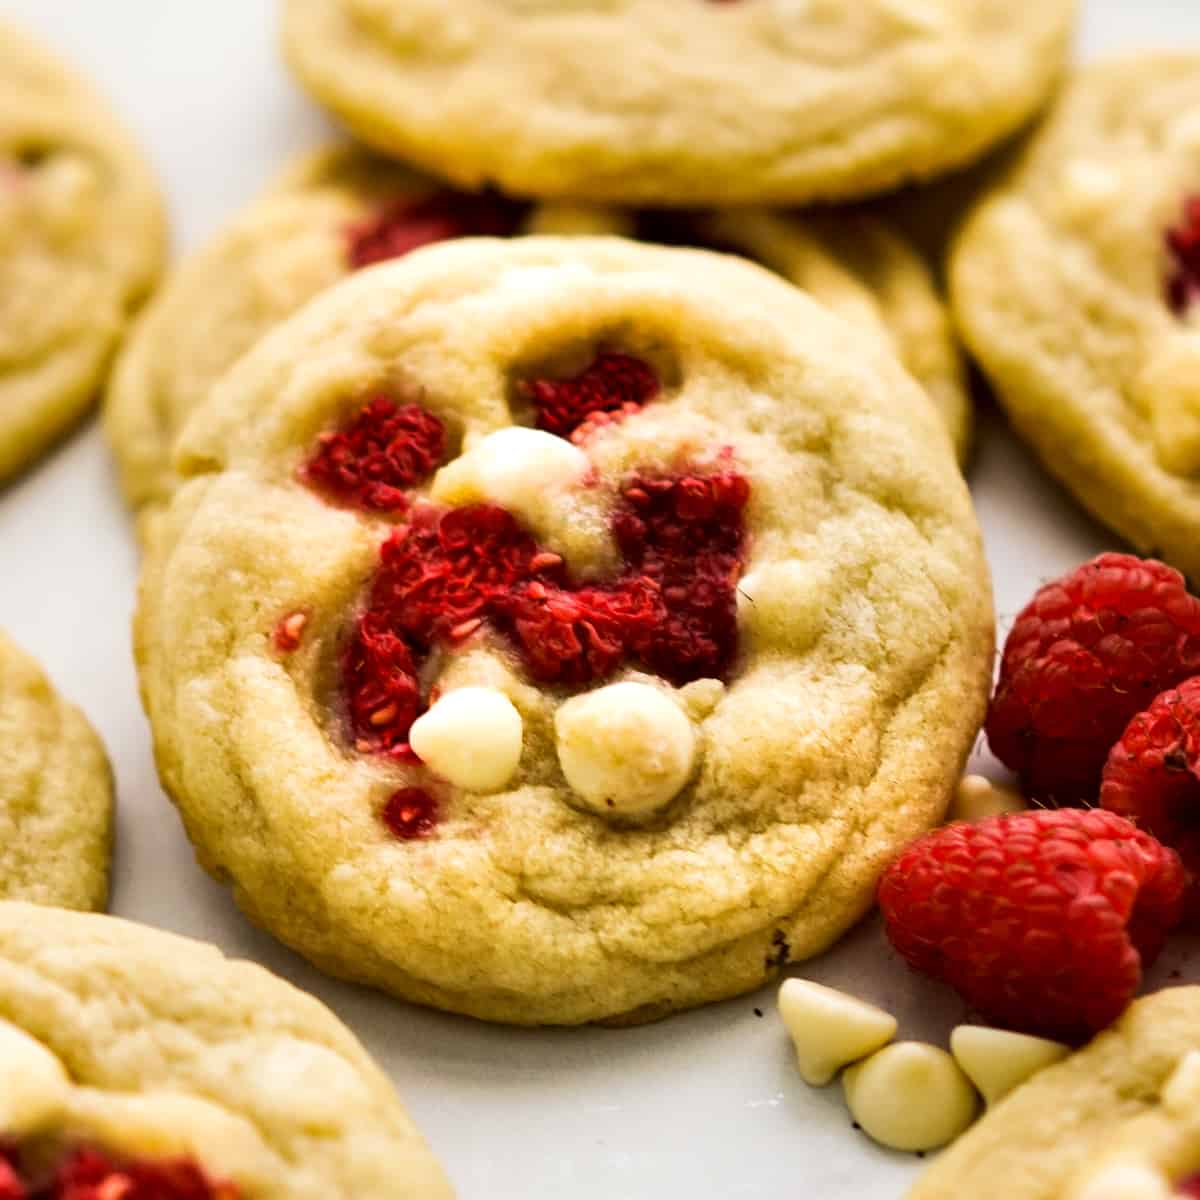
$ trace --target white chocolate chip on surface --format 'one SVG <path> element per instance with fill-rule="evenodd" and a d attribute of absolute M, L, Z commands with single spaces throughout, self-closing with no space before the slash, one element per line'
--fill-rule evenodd
<path fill-rule="evenodd" d="M 888 1148 L 912 1152 L 933 1150 L 954 1140 L 970 1126 L 978 1110 L 978 1096 L 967 1077 L 948 1052 L 924 1043 L 903 1042 L 886 1047 L 859 1064 L 847 1068 L 842 1079 L 847 1103 L 856 1123 L 873 1139 Z"/>
<path fill-rule="evenodd" d="M 983 1096 L 986 1103 L 990 1106 L 1041 1070 L 1069 1056 L 1071 1047 L 1050 1040 L 977 1025 L 960 1025 L 951 1034 L 951 1051 L 959 1065 Z"/>
<path fill-rule="evenodd" d="M 802 1078 L 811 1086 L 825 1086 L 844 1067 L 879 1050 L 894 1037 L 897 1029 L 897 1020 L 884 1010 L 843 992 L 807 980 L 789 979 L 780 988 L 778 1004 L 781 1017 L 793 1041 Z"/>
<path fill-rule="evenodd" d="M 697 754 L 696 735 L 686 715 L 668 694 L 655 686 L 623 681 L 575 697 L 563 704 L 555 717 L 558 757 L 567 781 L 585 808 L 604 815 L 643 817 L 664 808 L 677 796 L 691 777 Z"/>
<path fill-rule="evenodd" d="M 753 641 L 761 645 L 779 645 L 795 650 L 803 649 L 814 641 L 823 626 L 828 603 L 830 582 L 828 569 L 817 563 L 796 559 L 765 563 L 756 567 L 740 580 L 737 590 L 738 620 L 740 628 Z"/>
<path fill-rule="evenodd" d="M 410 743 L 413 750 L 432 771 L 455 786 L 469 791 L 488 792 L 501 790 L 518 770 L 523 748 L 523 719 L 504 692 L 488 687 L 465 687 L 445 694 L 410 729 Z"/>
<path fill-rule="evenodd" d="M 993 816 L 1024 811 L 1027 807 L 1025 800 L 1018 792 L 994 783 L 983 775 L 970 774 L 963 777 L 956 789 L 946 820 L 978 821 Z"/>
<path fill-rule="evenodd" d="M 15 1026 L 0 1019 L 0 1134 L 24 1135 L 35 1132 L 58 1119 L 67 1102 L 72 1087 L 62 1064 L 53 1053 Z"/>
<path fill-rule="evenodd" d="M 1169 1184 L 1159 1171 L 1150 1166 L 1137 1163 L 1120 1163 L 1104 1168 L 1071 1193 L 1065 1200 L 1169 1200 L 1172 1194 Z"/>

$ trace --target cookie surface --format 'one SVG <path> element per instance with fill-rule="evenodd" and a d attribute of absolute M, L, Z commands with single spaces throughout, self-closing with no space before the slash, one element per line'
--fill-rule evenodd
<path fill-rule="evenodd" d="M 161 775 L 207 868 L 228 879 L 248 914 L 322 967 L 428 1004 L 518 1024 L 644 1019 L 753 988 L 783 963 L 821 951 L 869 907 L 878 874 L 897 848 L 940 818 L 983 715 L 993 653 L 990 590 L 970 501 L 934 409 L 889 351 L 767 271 L 730 257 L 592 238 L 446 242 L 340 284 L 264 340 L 221 381 L 183 434 L 175 463 L 187 476 L 150 547 L 139 604 L 137 650 Z"/>
<path fill-rule="evenodd" d="M 951 270 L 954 308 L 967 339 L 1018 429 L 1085 507 L 1140 549 L 1166 559 L 1194 579 L 1200 578 L 1200 315 L 1196 304 L 1200 208 L 1189 213 L 1189 201 L 1200 188 L 1200 55 L 1153 55 L 1100 64 L 1080 72 L 1005 182 L 972 216 L 955 246 Z"/>
<path fill-rule="evenodd" d="M 131 508 L 153 512 L 166 502 L 179 482 L 169 463 L 172 446 L 186 420 L 221 375 L 267 331 L 355 269 L 449 237 L 484 233 L 637 234 L 639 222 L 626 210 L 558 205 L 527 208 L 494 197 L 459 194 L 363 151 L 344 146 L 304 157 L 203 252 L 184 265 L 142 315 L 118 360 L 106 397 L 105 422 Z M 879 222 L 850 215 L 797 219 L 756 210 L 663 223 L 646 220 L 642 232 L 651 240 L 663 232 L 679 243 L 713 243 L 768 265 L 842 315 L 882 335 L 929 394 L 943 416 L 961 459 L 969 444 L 970 412 L 962 366 L 945 311 L 928 270 L 906 244 Z"/>
<path fill-rule="evenodd" d="M 1045 1069 L 1004 1099 L 930 1167 L 908 1195 L 910 1200 L 1063 1200 L 1102 1200 L 1102 1196 L 1170 1195 L 1174 1187 L 1200 1173 L 1200 987 L 1181 987 L 1162 991 L 1135 1002 L 1117 1024 L 1071 1058 Z M 1100 1189 L 1101 1180 L 1132 1171 L 1158 1181 L 1159 1190 Z"/>
<path fill-rule="evenodd" d="M 164 224 L 156 186 L 144 161 L 101 99 L 46 53 L 8 25 L 0 21 L 0 482 L 34 459 L 81 417 L 94 399 L 112 353 L 132 312 L 157 277 L 164 250 Z"/>
<path fill-rule="evenodd" d="M 284 48 L 301 81 L 363 140 L 468 188 L 493 183 L 515 194 L 643 204 L 786 204 L 870 194 L 968 162 L 1027 119 L 1047 97 L 1062 67 L 1076 8 L 1073 0 L 999 6 L 992 0 L 868 0 L 850 7 L 833 0 L 794 4 L 763 0 L 686 0 L 674 6 L 647 0 L 460 0 L 450 17 L 436 0 L 288 0 L 284 10 Z"/>
<path fill-rule="evenodd" d="M 107 900 L 111 851 L 113 796 L 111 772 L 103 746 L 82 713 L 59 697 L 38 665 L 0 632 L 0 897 L 82 909 L 101 909 Z"/>
<path fill-rule="evenodd" d="M 211 1200 L 304 1200 L 308 1198 L 447 1200 L 452 1190 L 383 1076 L 348 1030 L 320 1003 L 255 965 L 227 960 L 217 948 L 120 920 L 14 903 L 0 903 L 0 1162 L 30 1185 L 58 1168 L 65 1174 L 75 1169 L 96 1190 L 52 1194 L 126 1195 L 129 1176 L 143 1183 L 137 1194 Z"/>

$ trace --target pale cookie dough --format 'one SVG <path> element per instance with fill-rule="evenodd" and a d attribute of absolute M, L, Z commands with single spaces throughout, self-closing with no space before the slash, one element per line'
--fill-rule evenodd
<path fill-rule="evenodd" d="M 477 213 L 472 202 L 407 169 L 348 145 L 321 150 L 301 157 L 209 245 L 176 270 L 136 324 L 116 364 L 105 402 L 105 427 L 119 467 L 122 487 L 131 508 L 150 514 L 168 500 L 177 480 L 170 466 L 170 450 L 180 428 L 217 379 L 266 332 L 325 289 L 354 271 L 353 250 L 356 235 L 411 202 L 408 219 L 416 237 L 435 237 L 440 230 L 435 204 L 444 203 L 446 229 L 462 221 L 469 233 L 480 219 L 511 220 L 516 231 L 526 219 L 518 206 L 484 197 Z"/>
<path fill-rule="evenodd" d="M 22 1172 L 50 1168 L 81 1151 L 96 1151 L 117 1166 L 185 1159 L 200 1169 L 211 1185 L 232 1185 L 234 1200 L 450 1200 L 451 1188 L 386 1080 L 348 1030 L 320 1003 L 253 964 L 228 960 L 214 947 L 116 919 L 0 902 L 0 1169 L 13 1158 Z M 109 1182 L 112 1195 L 123 1195 L 120 1178 Z"/>
<path fill-rule="evenodd" d="M 1181 987 L 1162 991 L 1135 1002 L 1116 1025 L 1064 1062 L 1047 1067 L 996 1104 L 981 1121 L 930 1167 L 909 1194 L 910 1200 L 1090 1200 L 1140 1195 L 1099 1189 L 1096 1180 L 1120 1172 L 1160 1181 L 1164 1198 L 1179 1183 L 1200 1170 L 1200 1016 L 1200 987 Z"/>
<path fill-rule="evenodd" d="M 439 0 L 288 0 L 284 8 L 284 49 L 301 82 L 365 141 L 468 187 L 492 183 L 518 194 L 631 203 L 696 204 L 792 204 L 877 193 L 969 162 L 1024 122 L 1044 103 L 1063 67 L 1075 16 L 1074 0 L 858 0 L 724 0 L 456 0 L 451 11 Z"/>
<path fill-rule="evenodd" d="M 12 27 L 0 21 L 0 482 L 31 462 L 84 414 L 95 398 L 113 352 L 131 316 L 157 278 L 164 252 L 165 228 L 156 185 L 142 157 L 103 102 L 90 88 Z"/>
<path fill-rule="evenodd" d="M 1200 191 L 1200 55 L 1152 54 L 1109 62 L 1081 70 L 1003 184 L 975 212 L 956 243 L 951 268 L 953 300 L 965 337 L 994 385 L 1016 428 L 1085 507 L 1142 551 L 1163 557 L 1195 580 L 1200 576 L 1200 310 L 1187 300 L 1191 289 L 1167 243 L 1171 231 L 1186 226 L 1186 202 Z"/>
<path fill-rule="evenodd" d="M 643 1020 L 747 990 L 828 946 L 869 908 L 879 874 L 901 846 L 941 819 L 978 729 L 990 685 L 993 633 L 989 580 L 967 492 L 933 408 L 888 351 L 765 270 L 734 258 L 604 238 L 447 242 L 341 283 L 265 339 L 220 382 L 183 432 L 174 466 L 187 476 L 153 540 L 142 583 L 135 642 L 160 771 L 206 867 L 229 881 L 248 915 L 326 969 L 431 1005 L 516 1024 Z M 651 372 L 661 389 L 638 410 L 571 436 L 592 463 L 587 478 L 559 501 L 573 517 L 536 557 L 595 589 L 620 576 L 622 553 L 611 530 L 640 478 L 744 479 L 744 570 L 759 581 L 756 601 L 728 608 L 738 647 L 723 675 L 672 687 L 673 661 L 652 670 L 628 654 L 587 684 L 538 683 L 519 644 L 486 620 L 457 624 L 420 666 L 421 704 L 468 685 L 502 691 L 523 718 L 520 768 L 502 792 L 464 792 L 396 746 L 383 755 L 371 729 L 397 716 L 384 698 L 353 734 L 361 622 L 381 585 L 380 544 L 404 548 L 424 529 L 443 529 L 428 479 L 411 489 L 410 517 L 359 510 L 311 485 L 313 455 L 332 453 L 382 391 L 443 421 L 446 461 L 528 415 L 529 398 L 544 381 L 581 378 L 607 355 L 631 392 Z M 645 776 L 650 811 L 624 812 L 574 792 L 560 763 L 556 719 L 578 695 L 636 683 L 673 705 L 671 762 Z M 663 626 L 645 646 L 653 658 Z"/>
<path fill-rule="evenodd" d="M 20 899 L 78 909 L 102 909 L 107 901 L 112 837 L 113 793 L 111 773 L 105 751 L 82 713 L 61 699 L 36 663 L 0 632 L 0 899 Z"/>

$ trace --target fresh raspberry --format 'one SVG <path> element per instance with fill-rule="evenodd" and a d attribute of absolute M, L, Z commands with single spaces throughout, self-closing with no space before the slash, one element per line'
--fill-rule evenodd
<path fill-rule="evenodd" d="M 649 365 L 631 356 L 615 353 L 605 353 L 599 355 L 585 370 L 573 378 L 528 380 L 520 383 L 517 389 L 536 411 L 537 428 L 568 439 L 589 421 L 593 427 L 598 414 L 629 414 L 640 409 L 657 397 L 661 389 L 657 375 Z"/>
<path fill-rule="evenodd" d="M 1134 717 L 1110 753 L 1103 774 L 1099 798 L 1103 807 L 1129 819 L 1178 852 L 1191 878 L 1185 909 L 1189 925 L 1200 925 L 1200 677 L 1195 677 L 1158 696 L 1146 710 Z"/>
<path fill-rule="evenodd" d="M 1019 774 L 1027 797 L 1048 804 L 1095 804 L 1105 759 L 1131 718 L 1160 692 L 1200 672 L 1200 601 L 1188 593 L 1182 575 L 1160 562 L 1109 552 L 1040 589 L 1013 626 L 1005 647 L 1000 677 L 987 721 L 987 737 L 996 756 Z"/>
<path fill-rule="evenodd" d="M 317 450 L 301 470 L 301 478 L 310 486 L 348 506 L 369 511 L 402 512 L 408 507 L 407 490 L 425 481 L 440 464 L 445 450 L 445 428 L 440 420 L 417 405 L 398 405 L 388 397 L 381 396 L 370 399 L 342 429 L 319 434 Z"/>
<path fill-rule="evenodd" d="M 403 256 L 423 246 L 466 236 L 509 237 L 516 233 L 524 214 L 524 206 L 505 199 L 494 193 L 473 194 L 444 190 L 426 196 L 401 198 L 384 208 L 379 214 L 348 231 L 347 257 L 352 268 L 358 269 Z"/>
<path fill-rule="evenodd" d="M 989 1024 L 1076 1043 L 1110 1024 L 1124 1010 L 1140 984 L 1143 966 L 1151 964 L 1180 918 L 1186 877 L 1177 855 L 1121 817 L 1104 811 L 1035 811 L 954 824 L 919 839 L 886 871 L 878 891 L 889 940 L 911 967 L 949 983 Z"/>
<path fill-rule="evenodd" d="M 437 825 L 438 809 L 436 800 L 422 788 L 404 788 L 390 797 L 381 814 L 384 823 L 396 838 L 404 841 L 419 840 L 430 837 Z"/>
<path fill-rule="evenodd" d="M 1171 270 L 1167 278 L 1166 295 L 1169 307 L 1178 315 L 1182 316 L 1200 295 L 1200 196 L 1188 198 L 1185 204 L 1182 222 L 1168 231 L 1167 244 L 1171 259 Z"/>

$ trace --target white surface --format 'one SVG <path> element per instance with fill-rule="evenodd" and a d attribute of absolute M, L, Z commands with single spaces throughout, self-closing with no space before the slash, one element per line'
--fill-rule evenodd
<path fill-rule="evenodd" d="M 656 1200 L 667 1193 L 721 1198 L 785 1196 L 877 1200 L 899 1196 L 919 1162 L 875 1149 L 851 1129 L 837 1086 L 817 1093 L 801 1083 L 770 991 L 633 1031 L 513 1032 L 426 1012 L 326 980 L 241 920 L 226 894 L 196 868 L 174 813 L 158 788 L 130 659 L 128 631 L 137 559 L 104 447 L 94 426 L 0 497 L 0 624 L 43 660 L 63 690 L 85 707 L 107 741 L 118 775 L 120 810 L 114 912 L 218 943 L 230 952 L 257 959 L 322 997 L 354 1028 L 391 1074 L 467 1200 Z M 190 248 L 215 230 L 290 153 L 320 137 L 324 122 L 286 79 L 276 54 L 271 0 L 0 0 L 0 14 L 18 19 L 91 72 L 144 139 L 167 185 L 178 246 Z M 986 418 L 972 477 L 995 571 L 1001 623 L 1026 601 L 1036 583 L 1113 543 L 1053 488 L 995 418 Z M 944 1040 L 963 1012 L 952 994 L 914 978 L 887 957 L 879 930 L 868 924 L 825 960 L 794 972 L 849 987 L 898 1013 L 902 1036 Z M 1085 0 L 1084 54 L 1136 45 L 1200 45 L 1200 9 L 1193 0 Z M 1156 975 L 1165 976 L 1183 955 L 1177 947 Z"/>

